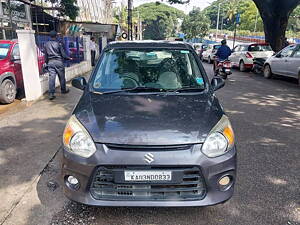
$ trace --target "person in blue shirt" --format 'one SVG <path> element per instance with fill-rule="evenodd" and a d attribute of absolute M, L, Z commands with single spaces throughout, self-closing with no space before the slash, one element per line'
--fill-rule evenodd
<path fill-rule="evenodd" d="M 219 62 L 222 61 L 227 60 L 229 56 L 230 56 L 232 52 L 230 48 L 228 47 L 227 42 L 226 40 L 222 40 L 221 44 L 223 45 L 218 49 L 218 50 L 216 54 L 216 60 L 214 62 L 214 70 L 216 74 L 216 69 Z"/>

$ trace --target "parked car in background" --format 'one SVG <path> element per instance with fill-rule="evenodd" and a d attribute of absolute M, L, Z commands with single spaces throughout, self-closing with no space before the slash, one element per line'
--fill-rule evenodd
<path fill-rule="evenodd" d="M 21 64 L 19 46 L 18 42 L 15 40 L 0 40 L 0 103 L 8 104 L 14 102 L 16 95 L 19 90 L 23 89 L 23 80 Z M 44 56 L 42 52 L 38 50 L 38 63 L 40 74 L 42 73 L 45 64 L 45 60 Z"/>
<path fill-rule="evenodd" d="M 300 86 L 300 44 L 294 44 L 285 48 L 273 56 L 268 59 L 267 60 L 264 66 L 264 75 L 266 78 L 270 78 L 274 75 L 273 74 L 297 78 Z"/>
<path fill-rule="evenodd" d="M 266 59 L 273 55 L 274 53 L 271 48 L 269 44 L 265 44 L 254 43 L 250 44 L 245 44 L 237 45 L 233 50 L 232 55 L 228 58 L 231 60 L 233 67 L 238 67 L 242 73 L 253 68 L 253 59 L 256 58 L 264 58 Z"/>
<path fill-rule="evenodd" d="M 200 49 L 198 49 L 197 53 L 201 60 L 203 61 L 203 52 L 205 52 L 207 50 L 208 46 L 209 45 L 203 44 Z"/>
<path fill-rule="evenodd" d="M 214 61 L 215 55 L 217 52 L 218 48 L 222 47 L 221 46 L 221 44 L 209 44 L 207 48 L 207 50 L 202 53 L 202 60 L 204 61 L 206 61 L 210 64 Z"/>

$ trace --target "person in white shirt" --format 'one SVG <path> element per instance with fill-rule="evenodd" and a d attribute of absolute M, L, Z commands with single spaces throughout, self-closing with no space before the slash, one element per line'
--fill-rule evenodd
<path fill-rule="evenodd" d="M 94 68 L 95 65 L 95 61 L 96 51 L 96 47 L 95 38 L 93 37 L 91 37 L 90 45 L 91 55 L 91 63 Z"/>

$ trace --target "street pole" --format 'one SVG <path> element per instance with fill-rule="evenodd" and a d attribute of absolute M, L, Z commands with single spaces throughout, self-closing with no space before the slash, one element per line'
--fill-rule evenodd
<path fill-rule="evenodd" d="M 234 34 L 233 45 L 233 50 L 235 46 L 236 36 L 237 26 L 237 22 L 235 22 L 234 30 Z"/>
<path fill-rule="evenodd" d="M 221 3 L 219 3 L 218 8 L 217 24 L 216 31 L 216 39 L 217 41 L 219 27 L 220 13 L 220 7 Z"/>
<path fill-rule="evenodd" d="M 255 23 L 254 33 L 255 33 L 257 29 L 258 17 L 258 13 L 259 13 L 257 8 L 257 11 Z"/>
<path fill-rule="evenodd" d="M 133 40 L 132 24 L 132 1 L 134 0 L 128 0 L 128 40 Z"/>

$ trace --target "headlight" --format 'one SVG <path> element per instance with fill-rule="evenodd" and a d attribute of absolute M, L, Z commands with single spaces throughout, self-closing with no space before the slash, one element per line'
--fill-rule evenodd
<path fill-rule="evenodd" d="M 63 143 L 66 149 L 71 152 L 80 156 L 87 158 L 94 154 L 96 151 L 96 147 L 92 139 L 87 131 L 74 115 L 69 119 L 69 120 L 63 134 Z"/>
<path fill-rule="evenodd" d="M 231 125 L 229 120 L 227 116 L 223 115 L 221 119 L 220 120 L 211 131 L 205 141 L 202 147 L 202 152 L 207 156 L 212 158 L 213 157 L 217 157 L 222 155 L 233 148 L 234 144 L 234 133 Z"/>

